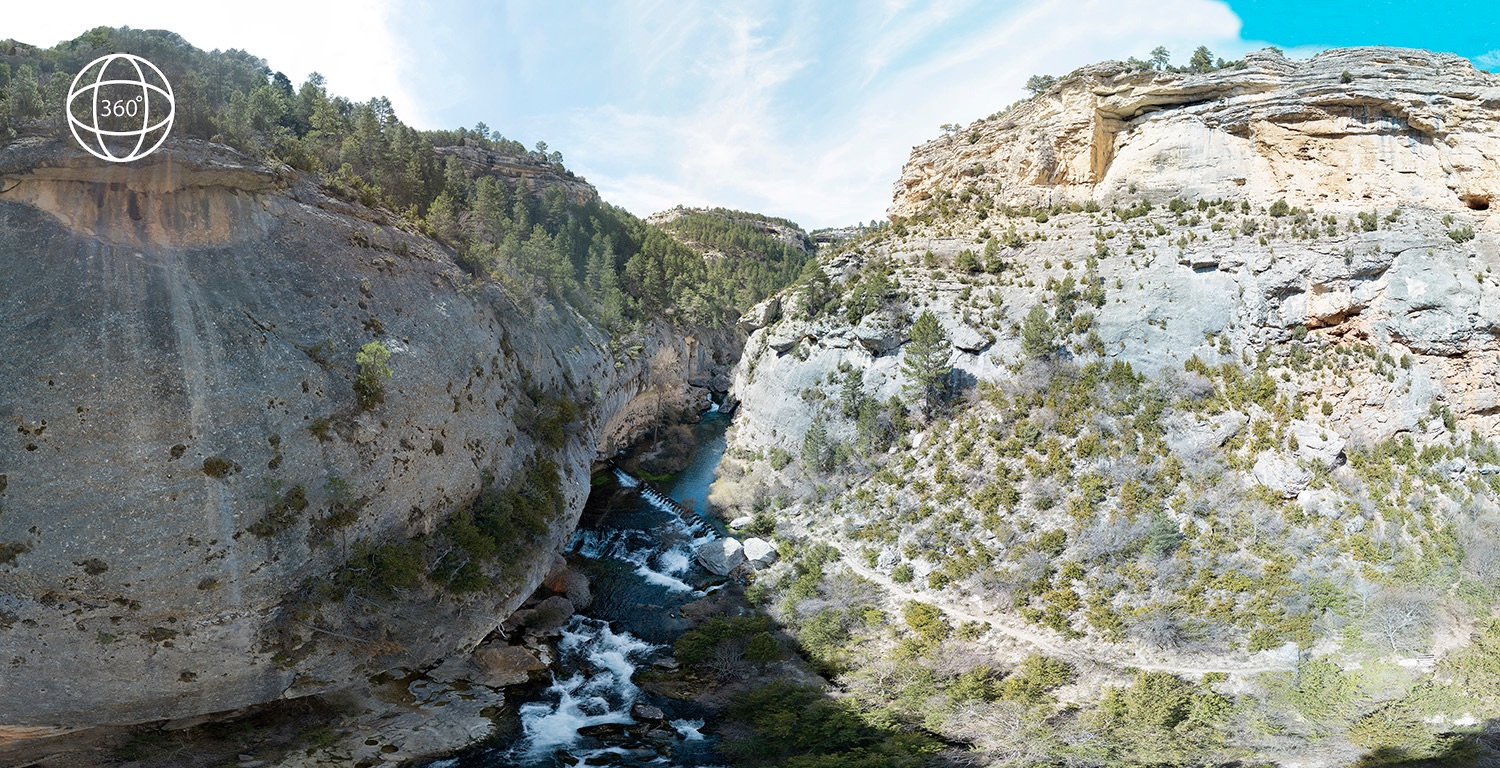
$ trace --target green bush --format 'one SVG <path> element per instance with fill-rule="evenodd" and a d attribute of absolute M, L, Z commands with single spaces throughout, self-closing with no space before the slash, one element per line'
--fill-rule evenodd
<path fill-rule="evenodd" d="M 941 746 L 928 736 L 890 726 L 872 725 L 841 701 L 828 698 L 816 689 L 777 681 L 742 694 L 729 709 L 730 719 L 744 727 L 726 728 L 725 749 L 738 764 L 753 766 L 787 766 L 791 768 L 917 768 L 928 765 Z"/>
<path fill-rule="evenodd" d="M 269 497 L 265 515 L 246 529 L 251 533 L 262 538 L 273 536 L 291 527 L 308 505 L 305 486 L 297 484 L 283 494 L 272 491 Z"/>
<path fill-rule="evenodd" d="M 749 616 L 716 616 L 681 634 L 673 644 L 673 656 L 683 664 L 695 665 L 709 661 L 718 647 L 725 642 L 741 640 L 747 640 L 753 643 L 763 635 L 756 652 L 765 652 L 766 640 L 771 645 L 770 657 L 764 660 L 772 660 L 780 654 L 779 647 L 770 633 L 772 627 L 769 617 L 758 614 Z"/>
<path fill-rule="evenodd" d="M 760 631 L 751 636 L 746 644 L 744 654 L 745 659 L 754 663 L 768 663 L 780 659 L 783 655 L 782 647 L 769 631 Z"/>
<path fill-rule="evenodd" d="M 1068 663 L 1037 654 L 1030 655 L 1002 682 L 997 697 L 1030 705 L 1049 704 L 1053 701 L 1050 691 L 1072 682 L 1076 676 L 1074 668 Z"/>
<path fill-rule="evenodd" d="M 382 342 L 372 341 L 362 346 L 356 353 L 357 372 L 354 384 L 354 388 L 361 410 L 367 410 L 384 401 L 384 381 L 393 375 L 389 363 L 391 355 L 389 348 Z"/>
<path fill-rule="evenodd" d="M 930 643 L 940 642 L 949 636 L 951 629 L 940 610 L 934 606 L 917 601 L 908 601 L 903 607 L 903 618 L 907 625 L 924 641 Z"/>

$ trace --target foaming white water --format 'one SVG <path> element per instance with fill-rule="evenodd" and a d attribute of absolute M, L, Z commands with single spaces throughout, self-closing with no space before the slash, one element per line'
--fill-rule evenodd
<path fill-rule="evenodd" d="M 699 719 L 694 720 L 673 720 L 668 722 L 682 737 L 684 741 L 699 741 L 704 740 L 704 736 L 700 730 L 704 725 L 706 721 Z"/>
<path fill-rule="evenodd" d="M 634 723 L 629 711 L 640 692 L 631 679 L 640 658 L 653 652 L 657 647 L 625 632 L 616 632 L 605 622 L 576 615 L 564 630 L 558 647 L 565 661 L 576 667 L 595 670 L 590 674 L 577 673 L 565 679 L 555 680 L 546 692 L 546 700 L 526 703 L 520 707 L 523 736 L 518 748 L 532 757 L 576 744 L 580 738 L 579 729 L 597 725 Z"/>
<path fill-rule="evenodd" d="M 687 570 L 691 562 L 689 554 L 681 549 L 674 548 L 663 552 L 657 558 L 658 564 L 664 573 L 675 574 L 681 574 Z"/>
<path fill-rule="evenodd" d="M 640 481 L 633 477 L 628 473 L 617 467 L 612 470 L 618 482 L 623 488 L 634 488 L 639 487 Z"/>
<path fill-rule="evenodd" d="M 645 562 L 638 562 L 635 571 L 646 581 L 674 592 L 690 592 L 694 591 L 692 586 L 684 581 L 667 573 L 653 569 Z"/>

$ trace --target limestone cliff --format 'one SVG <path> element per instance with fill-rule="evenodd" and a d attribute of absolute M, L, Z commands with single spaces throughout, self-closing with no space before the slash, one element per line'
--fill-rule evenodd
<path fill-rule="evenodd" d="M 264 165 L 220 146 L 185 139 L 130 167 L 105 166 L 56 141 L 23 140 L 0 149 L 0 332 L 7 348 L 0 363 L 0 575 L 0 724 L 61 726 L 132 722 L 209 712 L 342 687 L 388 668 L 415 666 L 480 641 L 536 586 L 581 509 L 592 461 L 617 449 L 656 412 L 702 404 L 716 365 L 712 339 L 684 340 L 677 330 L 654 326 L 637 336 L 611 340 L 566 306 L 475 281 L 437 243 L 392 224 L 381 214 L 332 197 L 289 167 Z M 488 478 L 503 487 L 539 456 L 556 462 L 565 502 L 538 544 L 489 589 L 452 595 L 425 584 L 359 609 L 310 598 L 306 585 L 369 546 L 430 532 L 474 497 Z M 362 410 L 354 390 L 357 350 L 378 340 L 392 352 L 382 401 Z M 551 447 L 534 426 L 559 401 L 578 407 Z M 334 508 L 355 514 L 329 529 Z"/>
<path fill-rule="evenodd" d="M 740 320 L 750 332 L 731 392 L 740 402 L 712 498 L 730 518 L 804 560 L 758 576 L 765 600 L 810 648 L 826 642 L 830 624 L 848 634 L 826 650 L 850 699 L 923 722 L 974 749 L 976 764 L 1068 763 L 1099 742 L 1100 705 L 1155 674 L 1202 682 L 1247 714 L 1203 731 L 1234 755 L 1198 745 L 1164 758 L 1149 738 L 1125 737 L 1106 762 L 1344 766 L 1379 753 L 1352 732 L 1305 728 L 1321 715 L 1278 694 L 1310 668 L 1353 681 L 1380 669 L 1399 669 L 1402 689 L 1352 706 L 1336 720 L 1366 726 L 1394 710 L 1423 725 L 1389 742 L 1418 756 L 1420 739 L 1469 726 L 1495 731 L 1494 685 L 1456 670 L 1496 660 L 1487 632 L 1500 594 L 1500 324 L 1500 221 L 1490 204 L 1500 186 L 1500 80 L 1449 56 L 1393 49 L 1345 49 L 1302 62 L 1252 54 L 1245 67 L 1198 75 L 1126 71 L 1118 63 L 1086 67 L 1012 110 L 916 148 L 896 186 L 891 225 L 820 250 L 821 273 L 755 307 Z M 1022 675 L 1031 653 L 1067 661 L 1079 677 L 1033 726 L 1010 726 L 1012 708 L 957 702 L 964 675 L 981 663 Z M 887 680 L 949 678 L 954 705 L 946 719 Z M 899 621 L 835 623 L 860 592 Z M 913 618 L 916 609 L 944 624 L 929 635 Z M 1427 706 L 1415 691 L 1441 690 L 1452 698 Z M 1249 721 L 1268 724 L 1285 738 L 1273 744 Z"/>
<path fill-rule="evenodd" d="M 1102 357 L 1130 362 L 1143 370 L 1178 369 L 1193 355 L 1218 362 L 1317 330 L 1316 338 L 1365 341 L 1412 360 L 1408 384 L 1355 376 L 1335 392 L 1347 433 L 1378 440 L 1416 428 L 1435 397 L 1488 433 L 1500 428 L 1496 387 L 1500 297 L 1500 223 L 1487 204 L 1500 184 L 1500 80 L 1455 57 L 1412 50 L 1360 48 L 1329 51 L 1303 62 L 1268 52 L 1249 55 L 1246 67 L 1199 75 L 1127 71 L 1117 62 L 1084 67 L 1035 100 L 914 149 L 897 185 L 891 213 L 904 223 L 823 260 L 833 283 L 851 291 L 874 264 L 897 273 L 882 306 L 852 323 L 836 314 L 808 317 L 796 292 L 760 307 L 746 319 L 753 329 L 734 392 L 747 403 L 737 430 L 751 442 L 796 446 L 816 407 L 798 395 L 839 362 L 860 366 L 881 398 L 900 394 L 899 355 L 907 322 L 924 308 L 935 310 L 954 342 L 954 366 L 979 380 L 1008 378 L 1004 367 L 1022 358 L 1021 321 L 1034 305 L 1054 306 L 1050 284 L 1094 281 L 1109 298 L 1088 310 Z M 982 250 L 1004 266 L 996 280 L 981 272 Z M 974 272 L 952 268 L 966 250 L 976 259 Z"/>
<path fill-rule="evenodd" d="M 997 194 L 1005 202 L 1047 205 L 1092 199 L 1104 202 L 1125 196 L 1285 198 L 1294 205 L 1418 203 L 1438 210 L 1485 209 L 1500 193 L 1500 77 L 1479 71 L 1461 57 L 1409 49 L 1353 48 L 1331 50 L 1304 61 L 1290 60 L 1271 50 L 1247 54 L 1244 67 L 1201 74 L 1132 71 L 1117 61 L 1077 69 L 1043 94 L 916 148 L 896 184 L 891 216 L 917 215 L 940 192 L 955 194 L 972 185 Z"/>

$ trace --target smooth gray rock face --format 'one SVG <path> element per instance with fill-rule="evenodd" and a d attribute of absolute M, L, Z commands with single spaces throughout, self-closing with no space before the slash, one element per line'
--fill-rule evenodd
<path fill-rule="evenodd" d="M 592 462 L 669 409 L 694 407 L 705 397 L 687 383 L 714 375 L 710 334 L 691 342 L 672 329 L 652 329 L 640 341 L 646 354 L 615 360 L 607 339 L 571 310 L 474 283 L 436 243 L 379 222 L 380 214 L 326 196 L 304 179 L 202 142 L 175 143 L 127 172 L 84 163 L 59 143 L 27 140 L 0 149 L 0 339 L 0 410 L 9 426 L 0 432 L 0 543 L 22 551 L 0 567 L 0 724 L 90 725 L 174 718 L 332 690 L 392 667 L 416 668 L 478 642 L 535 589 L 577 521 Z M 330 600 L 314 615 L 292 614 L 287 607 L 306 598 L 305 585 L 349 559 L 360 542 L 377 544 L 431 531 L 477 494 L 487 472 L 503 487 L 540 452 L 557 464 L 565 503 L 538 547 L 488 590 L 454 596 L 427 587 L 404 591 L 368 612 Z M 360 345 L 379 340 L 391 350 L 384 402 L 361 413 L 352 387 Z M 581 408 L 560 449 L 544 448 L 530 435 L 538 407 L 528 392 L 572 401 Z M 336 492 L 359 508 L 354 524 L 330 533 L 312 525 L 330 511 Z M 256 534 L 274 501 L 294 491 L 306 501 L 284 524 Z"/>
<path fill-rule="evenodd" d="M 705 542 L 696 548 L 696 560 L 708 571 L 720 576 L 728 576 L 734 569 L 747 562 L 743 544 L 736 538 L 725 538 Z"/>
<path fill-rule="evenodd" d="M 1402 253 L 1395 261 L 1387 275 L 1388 286 L 1385 294 L 1391 318 L 1389 325 L 1391 335 L 1416 351 L 1434 355 L 1451 356 L 1463 353 L 1474 341 L 1493 335 L 1476 321 L 1481 299 L 1481 288 L 1467 267 L 1465 255 L 1451 248 L 1413 248 Z"/>

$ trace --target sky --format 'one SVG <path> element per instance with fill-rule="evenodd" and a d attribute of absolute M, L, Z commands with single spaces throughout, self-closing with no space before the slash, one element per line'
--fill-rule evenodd
<path fill-rule="evenodd" d="M 202 49 L 246 49 L 299 84 L 313 70 L 325 75 L 331 91 L 358 100 L 387 95 L 401 118 L 419 129 L 485 125 L 529 146 L 543 140 L 608 200 L 642 216 L 680 204 L 724 206 L 786 217 L 812 228 L 882 219 L 910 148 L 939 135 L 941 124 L 979 120 L 1024 96 L 1023 84 L 1032 73 L 1062 74 L 1095 61 L 1146 55 L 1164 44 L 1180 65 L 1199 44 L 1228 59 L 1271 44 L 1301 58 L 1328 47 L 1375 44 L 1420 47 L 1461 54 L 1485 69 L 1500 70 L 1500 13 L 1482 9 L 1433 11 L 1432 3 L 1289 0 L 1034 0 L 918 2 L 914 0 L 685 2 L 642 0 L 552 2 L 463 0 L 263 0 L 220 12 L 201 0 L 73 0 L 59 4 L 29 3 L 5 11 L 0 36 L 46 47 L 100 25 L 171 29 Z"/>

